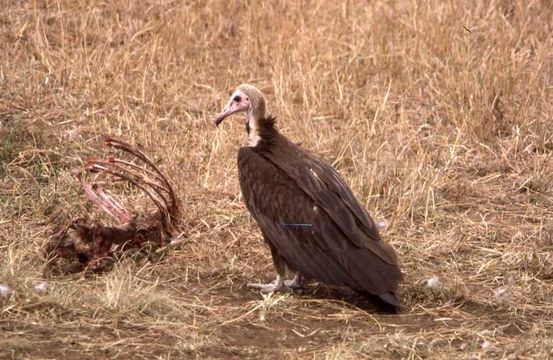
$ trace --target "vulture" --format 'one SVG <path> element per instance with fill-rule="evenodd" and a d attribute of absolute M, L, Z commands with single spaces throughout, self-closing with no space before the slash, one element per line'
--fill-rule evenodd
<path fill-rule="evenodd" d="M 371 298 L 385 307 L 396 311 L 401 303 L 396 295 L 399 282 L 403 279 L 397 255 L 392 247 L 381 239 L 377 226 L 350 188 L 334 168 L 324 160 L 306 151 L 282 135 L 275 125 L 275 117 L 267 114 L 265 97 L 259 89 L 249 84 L 242 84 L 232 94 L 228 103 L 214 121 L 217 127 L 225 118 L 240 112 L 246 113 L 246 127 L 249 143 L 238 150 L 238 167 L 240 188 L 247 208 L 259 226 L 263 237 L 270 249 L 277 276 L 273 283 L 248 285 L 265 293 L 301 287 L 304 279 L 313 279 L 331 285 L 348 287 Z M 292 280 L 284 280 L 287 272 L 293 274 Z"/>

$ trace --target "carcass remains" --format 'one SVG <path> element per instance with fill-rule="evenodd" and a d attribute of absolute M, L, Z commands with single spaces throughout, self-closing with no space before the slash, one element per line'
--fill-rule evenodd
<path fill-rule="evenodd" d="M 149 157 L 136 147 L 118 139 L 106 136 L 104 144 L 129 155 L 135 160 L 127 160 L 111 157 L 106 160 L 90 159 L 76 174 L 88 199 L 116 221 L 116 225 L 106 225 L 100 222 L 84 218 L 75 219 L 54 234 L 46 248 L 46 252 L 59 272 L 102 271 L 124 252 L 133 249 L 145 250 L 149 251 L 166 245 L 181 232 L 180 213 L 180 203 L 170 182 Z M 155 204 L 155 209 L 145 214 L 137 214 L 128 210 L 104 188 L 98 180 L 102 178 L 109 181 L 120 180 L 127 182 L 141 191 Z M 86 172 L 98 173 L 96 181 L 92 183 L 86 181 Z"/>

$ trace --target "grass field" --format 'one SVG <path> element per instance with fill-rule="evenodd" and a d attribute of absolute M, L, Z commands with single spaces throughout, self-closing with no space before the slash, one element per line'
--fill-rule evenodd
<path fill-rule="evenodd" d="M 545 359 L 553 355 L 553 3 L 548 0 L 396 1 L 134 1 L 35 1 L 1 0 L 0 15 L 0 283 L 10 287 L 12 296 L 0 300 L 0 358 L 162 358 L 299 358 L 312 359 L 405 358 L 476 358 Z M 314 285 L 301 293 L 280 293 L 265 297 L 245 286 L 248 282 L 269 281 L 274 275 L 270 254 L 240 198 L 235 159 L 238 147 L 246 142 L 243 118 L 228 119 L 218 130 L 212 122 L 234 88 L 245 81 L 262 88 L 283 133 L 334 164 L 375 218 L 389 223 L 382 236 L 397 249 L 406 278 L 399 291 L 404 306 L 398 315 L 382 314 L 353 293 Z M 89 156 L 103 156 L 102 135 L 116 135 L 141 146 L 173 180 L 183 204 L 184 241 L 159 252 L 155 260 L 126 258 L 104 274 L 49 275 L 41 251 L 56 228 L 76 217 L 104 218 L 85 198 L 72 172 Z M 149 202 L 137 191 L 121 189 L 126 204 L 140 212 Z M 34 285 L 46 279 L 50 287 L 38 293 Z"/>

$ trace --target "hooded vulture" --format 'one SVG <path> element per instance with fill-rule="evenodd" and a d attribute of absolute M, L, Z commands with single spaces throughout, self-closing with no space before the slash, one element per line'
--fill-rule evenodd
<path fill-rule="evenodd" d="M 263 293 L 301 286 L 303 278 L 315 279 L 330 285 L 346 286 L 374 298 L 395 310 L 400 306 L 396 293 L 398 285 L 402 278 L 397 256 L 393 248 L 381 239 L 376 225 L 362 205 L 355 197 L 347 184 L 329 163 L 299 147 L 281 134 L 275 126 L 275 117 L 267 115 L 265 98 L 261 91 L 251 85 L 243 84 L 236 89 L 225 108 L 214 121 L 217 126 L 226 118 L 236 113 L 245 112 L 249 144 L 238 150 L 238 166 L 240 187 L 247 208 L 260 227 L 262 235 L 270 248 L 277 276 L 274 282 L 267 284 L 249 284 L 250 287 L 259 288 Z M 286 269 L 295 274 L 292 280 L 284 280 Z"/>

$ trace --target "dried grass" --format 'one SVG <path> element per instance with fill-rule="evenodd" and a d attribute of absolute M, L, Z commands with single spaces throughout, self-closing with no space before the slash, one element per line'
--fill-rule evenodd
<path fill-rule="evenodd" d="M 131 2 L 70 1 L 25 2 L 4 0 L 0 12 L 0 280 L 12 290 L 10 298 L 2 302 L 0 320 L 0 356 L 19 358 L 118 358 L 288 358 L 545 358 L 553 356 L 553 263 L 553 132 L 550 125 L 553 114 L 553 5 L 547 0 L 408 1 L 334 2 L 143 1 Z M 245 141 L 243 121 L 235 118 L 218 130 L 210 123 L 235 85 L 248 81 L 264 89 L 283 133 L 334 163 L 375 217 L 389 223 L 384 235 L 399 252 L 407 279 L 399 292 L 405 305 L 399 316 L 381 315 L 353 295 L 320 287 L 301 294 L 277 294 L 265 298 L 243 286 L 248 282 L 269 279 L 273 274 L 268 252 L 240 199 L 235 164 L 236 148 Z M 49 290 L 39 294 L 33 286 L 43 278 L 45 264 L 39 255 L 54 228 L 71 217 L 91 211 L 70 171 L 94 151 L 104 132 L 142 144 L 173 181 L 182 200 L 187 239 L 159 256 L 159 261 L 125 259 L 110 273 L 88 277 L 48 278 Z M 440 286 L 425 286 L 434 275 Z"/>

